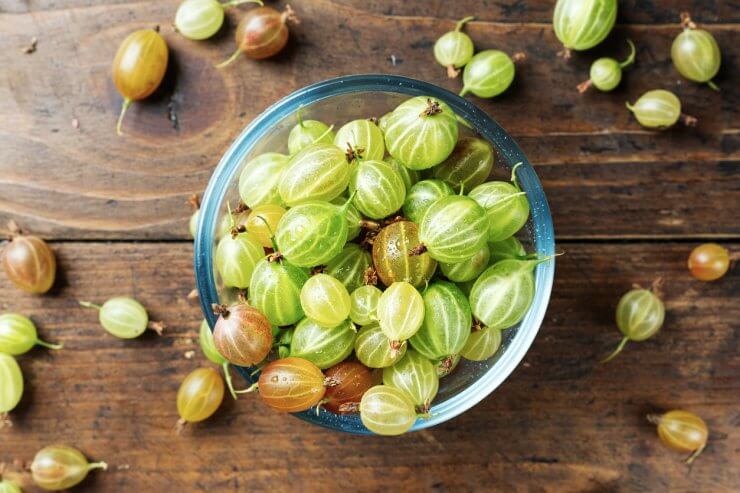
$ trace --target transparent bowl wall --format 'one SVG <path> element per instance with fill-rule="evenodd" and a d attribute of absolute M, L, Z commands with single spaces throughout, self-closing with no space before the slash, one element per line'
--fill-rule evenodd
<path fill-rule="evenodd" d="M 216 232 L 227 213 L 227 201 L 233 208 L 238 202 L 238 180 L 241 169 L 251 158 L 268 151 L 287 153 L 287 137 L 290 130 L 297 122 L 296 113 L 300 107 L 304 119 L 315 119 L 339 126 L 354 119 L 383 115 L 411 96 L 425 95 L 440 99 L 452 107 L 456 114 L 468 122 L 479 136 L 491 142 L 496 150 L 496 165 L 490 178 L 508 180 L 511 167 L 517 163 L 523 163 L 517 172 L 520 185 L 527 195 L 531 208 L 531 217 L 519 236 L 529 251 L 552 256 L 554 248 L 553 226 L 546 198 L 535 172 L 515 141 L 492 119 L 472 103 L 446 90 L 425 82 L 403 77 L 382 75 L 358 75 L 327 80 L 296 91 L 267 109 L 246 128 L 225 153 L 211 179 L 204 196 L 195 244 L 195 268 L 197 285 L 204 314 L 212 328 L 216 318 L 210 308 L 213 303 L 231 303 L 236 301 L 236 293 L 222 287 L 212 261 L 217 239 Z M 419 430 L 439 424 L 464 412 L 490 394 L 514 369 L 528 350 L 542 322 L 549 299 L 554 273 L 554 260 L 536 267 L 536 295 L 528 313 L 519 325 L 504 332 L 502 347 L 493 358 L 484 362 L 461 361 L 453 373 L 440 381 L 440 391 L 434 402 L 429 419 L 417 421 L 411 430 Z M 296 414 L 301 419 L 332 429 L 362 434 L 370 433 L 362 424 L 358 415 L 336 415 L 322 409 L 318 415 L 313 410 Z M 240 370 L 245 379 L 251 383 L 254 379 L 245 368 Z"/>

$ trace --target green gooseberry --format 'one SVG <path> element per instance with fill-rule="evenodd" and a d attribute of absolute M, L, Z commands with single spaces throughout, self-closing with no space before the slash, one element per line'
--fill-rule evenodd
<path fill-rule="evenodd" d="M 386 113 L 377 119 L 377 123 L 376 123 L 379 129 L 385 134 L 387 126 L 388 120 L 392 112 L 393 111 Z"/>
<path fill-rule="evenodd" d="M 593 62 L 591 66 L 588 80 L 578 85 L 577 88 L 580 94 L 586 92 L 592 85 L 601 91 L 607 92 L 613 90 L 620 83 L 622 76 L 622 70 L 634 62 L 636 51 L 634 43 L 628 39 L 627 42 L 629 44 L 631 52 L 627 59 L 621 62 L 609 57 L 602 57 Z"/>
<path fill-rule="evenodd" d="M 405 343 L 395 349 L 391 347 L 391 342 L 386 336 L 380 327 L 378 323 L 372 323 L 361 328 L 357 335 L 354 345 L 355 353 L 359 361 L 366 366 L 370 368 L 384 368 L 392 365 L 401 359 L 406 352 L 407 348 Z"/>
<path fill-rule="evenodd" d="M 371 254 L 355 243 L 347 243 L 339 254 L 337 255 L 328 262 L 323 272 L 339 280 L 346 288 L 348 292 L 351 292 L 364 284 L 366 271 L 372 264 Z"/>
<path fill-rule="evenodd" d="M 527 255 L 525 247 L 522 244 L 516 237 L 512 236 L 504 240 L 489 243 L 490 256 L 489 265 L 491 265 L 503 259 L 524 259 Z"/>
<path fill-rule="evenodd" d="M 200 325 L 199 332 L 199 344 L 202 351 L 208 360 L 222 367 L 226 383 L 231 395 L 235 399 L 237 399 L 237 394 L 235 389 L 234 389 L 229 368 L 230 363 L 219 353 L 215 346 L 213 334 L 206 320 L 203 320 Z"/>
<path fill-rule="evenodd" d="M 692 81 L 700 83 L 707 83 L 712 89 L 719 90 L 719 88 L 712 80 L 718 72 L 721 64 L 721 53 L 716 40 L 712 34 L 705 30 L 697 28 L 696 24 L 692 21 L 688 13 L 681 13 L 681 23 L 683 30 L 674 40 L 671 49 L 671 57 L 675 68 L 682 76 Z"/>
<path fill-rule="evenodd" d="M 419 237 L 421 244 L 415 248 L 415 253 L 428 251 L 431 257 L 440 262 L 454 263 L 463 261 L 475 255 L 486 243 L 489 227 L 489 220 L 485 210 L 471 197 L 453 195 L 440 198 L 428 207 L 419 225 Z"/>
<path fill-rule="evenodd" d="M 421 326 L 424 319 L 424 302 L 422 297 L 413 285 L 403 280 L 392 284 L 384 291 L 378 301 L 376 312 L 381 329 L 386 336 L 391 342 L 392 349 L 397 350 L 402 344 L 416 333 Z"/>
<path fill-rule="evenodd" d="M 413 403 L 420 414 L 428 414 L 431 407 L 431 402 L 437 394 L 439 387 L 439 378 L 434 364 L 428 359 L 414 350 L 408 350 L 402 359 L 393 365 L 383 369 L 383 384 L 402 391 Z"/>
<path fill-rule="evenodd" d="M 329 274 L 319 273 L 309 278 L 303 286 L 300 295 L 301 305 L 306 316 L 318 324 L 327 327 L 335 327 L 348 318 L 350 311 L 350 296 L 344 284 Z"/>
<path fill-rule="evenodd" d="M 448 364 L 452 362 L 450 358 L 459 353 L 465 345 L 471 331 L 472 317 L 470 305 L 466 296 L 457 286 L 452 283 L 443 281 L 435 281 L 429 285 L 422 295 L 424 303 L 424 319 L 420 328 L 410 340 L 412 347 L 421 354 L 433 361 L 440 361 L 449 359 Z"/>
<path fill-rule="evenodd" d="M 178 33 L 191 40 L 202 40 L 210 38 L 218 32 L 223 24 L 225 8 L 235 6 L 246 3 L 256 3 L 263 6 L 262 0 L 233 0 L 223 3 L 221 3 L 216 0 L 184 0 L 177 9 L 175 18 L 174 25 Z"/>
<path fill-rule="evenodd" d="M 19 486 L 9 480 L 3 479 L 0 475 L 0 493 L 23 493 Z"/>
<path fill-rule="evenodd" d="M 288 166 L 290 158 L 283 154 L 270 152 L 262 154 L 247 162 L 240 173 L 238 187 L 240 198 L 247 207 L 254 208 L 260 205 L 271 204 L 284 205 L 279 193 L 278 185 L 284 171 Z"/>
<path fill-rule="evenodd" d="M 339 148 L 346 152 L 348 160 L 351 161 L 358 157 L 364 160 L 382 160 L 385 153 L 385 145 L 383 133 L 377 125 L 372 121 L 368 119 L 358 119 L 350 122 L 344 125 L 338 130 L 334 139 L 334 144 Z"/>
<path fill-rule="evenodd" d="M 352 202 L 350 202 L 348 197 L 340 196 L 330 201 L 331 203 L 341 207 L 348 203 L 345 217 L 348 229 L 348 236 L 347 241 L 350 241 L 358 237 L 362 228 L 362 224 L 364 223 L 363 219 L 359 212 Z"/>
<path fill-rule="evenodd" d="M 488 179 L 494 164 L 494 154 L 492 146 L 485 140 L 466 136 L 458 141 L 452 153 L 444 162 L 433 168 L 433 176 L 447 183 L 457 191 L 463 190 L 468 191 L 483 183 Z"/>
<path fill-rule="evenodd" d="M 300 109 L 297 113 L 297 118 L 298 122 L 291 130 L 288 137 L 288 148 L 290 156 L 296 154 L 306 147 L 313 144 L 319 143 L 332 144 L 334 139 L 334 133 L 331 127 L 321 121 L 313 120 L 303 120 Z"/>
<path fill-rule="evenodd" d="M 379 435 L 392 436 L 400 435 L 408 431 L 416 421 L 418 416 L 410 399 L 401 391 L 392 386 L 384 385 L 377 385 L 367 390 L 362 396 L 359 407 L 361 421 L 368 430 Z"/>
<path fill-rule="evenodd" d="M 474 46 L 470 37 L 461 31 L 466 23 L 475 19 L 471 16 L 464 18 L 457 22 L 454 31 L 450 31 L 441 36 L 435 43 L 434 48 L 434 55 L 437 62 L 442 66 L 447 68 L 447 73 L 449 78 L 453 78 L 457 77 L 459 73 L 458 69 L 466 65 L 470 60 L 474 53 Z"/>
<path fill-rule="evenodd" d="M 553 16 L 553 25 L 556 36 L 564 46 L 564 51 L 560 53 L 567 59 L 570 55 L 570 50 L 587 50 L 597 45 L 604 40 L 614 26 L 617 15 L 617 0 L 557 0 Z"/>
<path fill-rule="evenodd" d="M 0 352 L 0 428 L 13 425 L 7 415 L 11 411 L 17 406 L 20 401 L 23 394 L 24 387 L 23 376 L 21 370 L 14 357 L 6 353 Z"/>
<path fill-rule="evenodd" d="M 351 321 L 346 320 L 334 327 L 325 327 L 310 319 L 304 319 L 295 327 L 290 344 L 290 356 L 306 359 L 321 369 L 326 369 L 346 359 L 351 353 L 353 349 L 357 332 Z"/>
<path fill-rule="evenodd" d="M 694 126 L 697 122 L 696 118 L 686 115 L 681 112 L 681 103 L 677 96 L 671 92 L 666 90 L 659 89 L 649 91 L 643 94 L 633 105 L 626 103 L 626 107 L 630 110 L 641 125 L 648 128 L 662 129 L 671 127 L 680 120 L 687 126 Z"/>
<path fill-rule="evenodd" d="M 337 147 L 331 144 L 323 143 L 317 143 L 306 147 L 291 157 L 279 180 L 278 189 L 281 199 L 290 207 L 309 201 L 322 200 L 329 201 L 337 197 L 347 188 L 350 174 L 350 168 L 344 153 Z"/>
<path fill-rule="evenodd" d="M 377 321 L 377 304 L 383 292 L 378 288 L 371 285 L 365 285 L 359 287 L 353 291 L 350 296 L 350 318 L 356 325 L 365 326 Z"/>
<path fill-rule="evenodd" d="M 454 195 L 454 191 L 450 185 L 439 179 L 426 179 L 418 182 L 411 187 L 406 196 L 403 206 L 403 215 L 419 225 L 426 211 L 432 203 L 443 197 L 447 196 Z"/>
<path fill-rule="evenodd" d="M 349 191 L 354 194 L 353 203 L 360 213 L 372 219 L 382 219 L 399 210 L 403 204 L 406 193 L 406 189 L 402 177 L 391 165 L 379 160 L 363 160 L 354 167 L 349 182 Z"/>
<path fill-rule="evenodd" d="M 458 128 L 457 119 L 452 109 L 445 102 L 424 96 L 419 96 L 408 100 L 398 106 L 389 116 L 385 127 L 385 144 L 389 154 L 407 167 L 414 170 L 421 170 L 430 168 L 444 161 L 453 150 L 458 138 Z"/>
<path fill-rule="evenodd" d="M 488 267 L 490 258 L 490 251 L 488 245 L 484 245 L 481 249 L 470 258 L 458 263 L 440 263 L 440 268 L 442 272 L 450 281 L 457 282 L 464 282 L 474 280 Z"/>
<path fill-rule="evenodd" d="M 0 352 L 15 356 L 24 354 L 30 350 L 35 344 L 50 349 L 60 349 L 64 346 L 60 344 L 51 344 L 41 340 L 38 337 L 36 326 L 29 318 L 19 314 L 5 313 L 0 316 Z"/>
<path fill-rule="evenodd" d="M 471 361 L 483 361 L 488 359 L 494 355 L 501 347 L 502 339 L 502 334 L 500 329 L 485 327 L 479 327 L 471 333 L 465 345 L 460 354 L 464 358 Z"/>
<path fill-rule="evenodd" d="M 266 316 L 270 323 L 276 326 L 285 326 L 294 324 L 304 318 L 304 312 L 301 305 L 300 297 L 301 289 L 309 278 L 305 272 L 284 259 L 279 259 L 277 255 L 272 255 L 259 261 L 256 265 L 249 286 L 249 303 Z"/>
<path fill-rule="evenodd" d="M 86 308 L 92 308 L 99 311 L 99 320 L 104 329 L 116 337 L 123 339 L 132 339 L 140 336 L 145 330 L 150 329 L 156 331 L 160 336 L 164 326 L 159 322 L 150 322 L 148 315 L 144 307 L 137 300 L 127 297 L 115 297 L 108 300 L 101 306 L 85 301 L 79 301 L 80 305 Z"/>
<path fill-rule="evenodd" d="M 651 289 L 636 288 L 623 295 L 618 304 L 616 312 L 616 319 L 617 325 L 623 337 L 619 345 L 603 362 L 609 361 L 618 355 L 623 349 L 628 341 L 643 341 L 653 336 L 659 331 L 663 324 L 665 316 L 665 307 L 659 296 L 658 290 L 661 280 L 659 279 L 653 285 Z"/>
<path fill-rule="evenodd" d="M 482 98 L 490 98 L 500 95 L 510 86 L 514 79 L 516 69 L 515 63 L 527 57 L 522 53 L 517 53 L 512 57 L 499 50 L 486 50 L 476 54 L 465 67 L 463 74 L 463 88 L 460 93 L 460 97 L 470 93 Z"/>
<path fill-rule="evenodd" d="M 469 197 L 485 209 L 489 224 L 487 235 L 487 242 L 493 242 L 501 241 L 515 234 L 525 225 L 530 213 L 529 203 L 526 197 L 526 193 L 521 191 L 516 179 L 516 171 L 519 165 L 512 168 L 511 182 L 492 181 L 479 185 L 470 192 Z"/>
<path fill-rule="evenodd" d="M 410 190 L 412 186 L 416 183 L 421 179 L 419 171 L 408 168 L 402 164 L 397 160 L 391 156 L 387 156 L 384 161 L 394 168 L 400 175 L 404 183 L 406 191 Z"/>
<path fill-rule="evenodd" d="M 217 246 L 214 260 L 216 268 L 225 286 L 246 289 L 249 285 L 255 266 L 266 255 L 263 246 L 255 236 L 247 232 L 239 232 L 239 228 L 234 228 L 231 233 L 222 237 Z"/>

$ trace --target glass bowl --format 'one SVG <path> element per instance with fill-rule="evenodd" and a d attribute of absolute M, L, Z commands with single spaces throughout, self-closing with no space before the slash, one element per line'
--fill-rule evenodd
<path fill-rule="evenodd" d="M 219 227 L 227 213 L 227 202 L 233 206 L 238 203 L 238 178 L 243 164 L 256 155 L 270 151 L 287 153 L 287 134 L 297 122 L 296 113 L 300 108 L 304 119 L 316 119 L 339 126 L 353 119 L 381 116 L 409 97 L 423 95 L 443 100 L 481 137 L 491 142 L 496 150 L 496 164 L 492 175 L 507 180 L 511 168 L 517 163 L 523 163 L 517 173 L 520 186 L 527 194 L 531 210 L 530 220 L 518 235 L 529 251 L 548 256 L 554 254 L 554 231 L 548 204 L 543 190 L 534 170 L 514 140 L 490 117 L 471 102 L 435 85 L 406 77 L 370 74 L 341 77 L 317 83 L 301 89 L 275 103 L 249 124 L 224 154 L 209 183 L 203 199 L 195 244 L 195 272 L 200 301 L 206 319 L 212 328 L 216 319 L 211 310 L 212 303 L 231 303 L 237 300 L 235 293 L 220 288 L 212 260 Z M 461 361 L 458 367 L 448 376 L 440 380 L 440 390 L 432 406 L 430 419 L 418 419 L 411 431 L 432 427 L 463 413 L 483 399 L 502 383 L 521 361 L 536 336 L 548 305 L 555 269 L 554 260 L 538 265 L 535 272 L 536 291 L 533 303 L 523 320 L 515 327 L 504 331 L 501 349 L 489 360 L 482 362 Z M 296 415 L 309 422 L 335 430 L 363 434 L 371 434 L 362 424 L 359 415 L 336 415 L 322 409 L 318 414 L 313 409 Z M 250 383 L 254 380 L 247 369 L 239 368 L 242 375 Z"/>

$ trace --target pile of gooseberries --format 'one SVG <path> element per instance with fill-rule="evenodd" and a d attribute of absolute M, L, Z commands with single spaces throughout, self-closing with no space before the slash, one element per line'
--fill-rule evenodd
<path fill-rule="evenodd" d="M 362 422 L 372 432 L 388 435 L 405 433 L 419 419 L 429 418 L 442 379 L 453 371 L 461 359 L 480 362 L 496 357 L 507 329 L 515 328 L 528 312 L 535 293 L 535 267 L 551 259 L 529 256 L 515 236 L 524 226 L 530 214 L 529 201 L 517 182 L 518 165 L 513 167 L 509 181 L 488 181 L 494 164 L 495 147 L 459 124 L 450 106 L 435 98 L 420 96 L 406 100 L 384 116 L 380 126 L 374 118 L 332 123 L 304 118 L 305 109 L 299 110 L 284 148 L 273 148 L 245 158 L 240 174 L 238 190 L 241 203 L 251 209 L 243 223 L 220 233 L 213 261 L 224 299 L 232 303 L 214 308 L 218 316 L 211 341 L 202 335 L 208 359 L 222 366 L 228 377 L 228 364 L 257 367 L 258 381 L 244 391 L 228 386 L 233 395 L 254 391 L 273 410 L 289 412 L 359 413 Z M 219 372 L 198 370 L 184 382 L 177 400 L 182 424 L 208 418 L 220 404 L 225 390 Z"/>

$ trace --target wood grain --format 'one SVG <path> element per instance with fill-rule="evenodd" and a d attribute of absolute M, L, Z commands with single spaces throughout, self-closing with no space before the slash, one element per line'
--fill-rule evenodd
<path fill-rule="evenodd" d="M 174 436 L 176 390 L 184 375 L 206 362 L 200 353 L 190 360 L 183 353 L 194 348 L 200 313 L 185 298 L 193 283 L 190 267 L 192 251 L 186 243 L 64 243 L 54 243 L 63 277 L 51 295 L 43 298 L 19 295 L 3 277 L 0 282 L 3 310 L 32 314 L 44 339 L 65 343 L 61 351 L 35 350 L 19 358 L 29 388 L 13 417 L 16 427 L 1 432 L 0 462 L 29 461 L 39 447 L 56 441 L 77 445 L 92 459 L 109 461 L 110 471 L 94 473 L 77 491 L 348 491 L 617 491 L 730 492 L 740 483 L 738 464 L 740 369 L 738 334 L 740 277 L 737 268 L 717 283 L 701 283 L 690 278 L 685 263 L 691 243 L 568 244 L 566 255 L 558 260 L 556 282 L 546 320 L 524 362 L 499 389 L 472 410 L 434 429 L 399 438 L 357 437 L 319 429 L 291 417 L 273 413 L 252 396 L 226 401 L 214 418 Z M 665 278 L 666 324 L 652 340 L 628 345 L 622 356 L 607 365 L 596 364 L 620 339 L 612 318 L 617 300 L 634 283 L 649 285 L 656 275 Z M 102 300 L 114 295 L 132 295 L 141 300 L 154 317 L 170 325 L 162 337 L 150 333 L 133 342 L 114 339 L 97 326 L 96 313 L 77 307 L 75 299 Z M 693 410 L 705 419 L 711 429 L 709 447 L 690 469 L 682 462 L 682 455 L 663 448 L 644 414 L 677 407 Z M 10 473 L 9 477 L 24 480 L 29 492 L 28 476 Z M 725 245 L 738 252 L 740 243 Z"/>
<path fill-rule="evenodd" d="M 736 176 L 738 156 L 738 112 L 736 26 L 734 17 L 723 10 L 713 14 L 690 1 L 707 20 L 726 22 L 710 26 L 723 49 L 723 67 L 717 80 L 723 91 L 719 93 L 681 79 L 671 67 L 668 48 L 678 29 L 664 17 L 676 8 L 649 6 L 622 9 L 635 15 L 625 20 L 659 24 L 619 26 L 604 45 L 567 62 L 555 56 L 560 48 L 543 13 L 549 2 L 532 2 L 526 9 L 517 2 L 453 6 L 453 2 L 432 2 L 425 16 L 410 16 L 398 3 L 315 0 L 297 5 L 302 23 L 294 27 L 288 49 L 275 59 L 259 62 L 241 61 L 225 71 L 212 68 L 233 50 L 232 29 L 244 9 L 231 9 L 228 26 L 211 41 L 195 43 L 175 34 L 170 26 L 177 1 L 105 3 L 81 0 L 73 2 L 6 2 L 0 13 L 2 82 L 0 92 L 0 222 L 13 216 L 46 237 L 62 239 L 133 239 L 186 238 L 187 196 L 203 189 L 220 156 L 243 127 L 272 102 L 309 83 L 347 73 L 382 72 L 418 77 L 458 91 L 461 82 L 447 80 L 443 69 L 434 63 L 431 47 L 438 36 L 450 28 L 458 9 L 481 11 L 484 19 L 497 20 L 500 13 L 507 22 L 474 22 L 467 28 L 479 49 L 498 48 L 511 53 L 523 50 L 529 55 L 510 91 L 491 102 L 474 99 L 519 141 L 532 162 L 549 166 L 578 165 L 577 169 L 634 163 L 649 180 L 641 194 L 614 204 L 617 209 L 628 210 L 635 205 L 652 218 L 676 205 L 653 200 L 672 177 L 668 163 L 699 162 L 690 174 L 704 185 L 703 172 Z M 159 23 L 172 51 L 172 62 L 164 85 L 151 99 L 133 106 L 126 117 L 124 138 L 116 138 L 113 128 L 121 101 L 109 77 L 110 64 L 118 44 L 129 31 Z M 622 104 L 657 86 L 677 91 L 687 111 L 701 119 L 698 128 L 651 132 L 640 128 Z M 612 94 L 590 93 L 580 97 L 575 90 L 595 56 L 625 54 L 624 38 L 634 39 L 639 48 L 636 66 L 625 74 L 625 82 Z M 730 237 L 737 234 L 737 225 L 720 215 L 688 217 L 678 226 L 652 221 L 636 231 L 634 220 L 609 224 L 612 236 L 717 234 Z M 592 237 L 591 224 L 559 219 L 558 230 L 569 237 Z M 737 204 L 737 189 L 729 186 L 714 192 L 720 203 Z M 560 189 L 547 189 L 552 203 L 572 200 L 574 189 L 559 197 Z M 38 50 L 29 56 L 20 52 L 33 35 L 39 38 Z M 178 130 L 169 121 L 169 106 L 178 114 Z M 615 178 L 634 183 L 634 177 L 612 173 Z M 705 195 L 705 190 L 688 188 L 688 194 Z M 614 182 L 614 188 L 630 188 L 629 183 Z M 551 170 L 541 171 L 546 185 Z M 577 217 L 594 213 L 584 208 Z"/>

